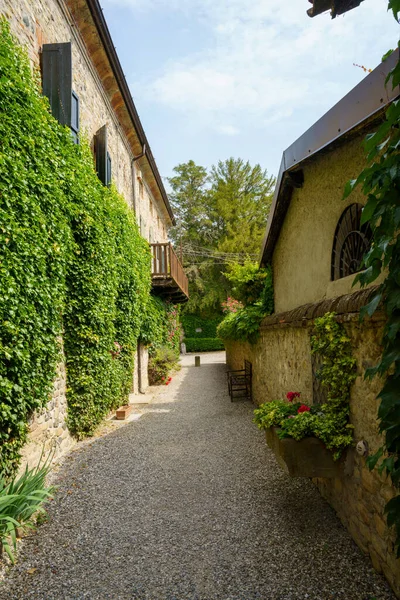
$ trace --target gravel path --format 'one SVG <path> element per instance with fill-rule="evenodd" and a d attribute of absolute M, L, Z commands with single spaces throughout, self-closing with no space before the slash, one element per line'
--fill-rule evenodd
<path fill-rule="evenodd" d="M 50 511 L 50 520 L 24 541 L 17 564 L 0 587 L 0 599 L 78 600 L 82 599 L 195 600 L 331 600 L 394 600 L 387 585 L 357 548 L 332 511 L 308 480 L 290 479 L 280 470 L 252 421 L 253 406 L 247 401 L 230 402 L 226 389 L 224 353 L 202 355 L 202 368 L 193 368 L 194 356 L 184 357 L 182 370 L 168 387 L 163 387 L 149 406 L 142 406 L 143 417 L 89 443 L 82 444 L 69 457 L 57 475 L 58 493 Z"/>

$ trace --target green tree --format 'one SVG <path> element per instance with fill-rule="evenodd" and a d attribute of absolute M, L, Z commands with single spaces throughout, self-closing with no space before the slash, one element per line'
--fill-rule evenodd
<path fill-rule="evenodd" d="M 206 168 L 198 165 L 192 159 L 186 163 L 179 164 L 173 170 L 175 175 L 167 180 L 172 190 L 169 196 L 170 202 L 177 220 L 177 225 L 170 232 L 170 236 L 175 245 L 186 244 L 191 242 L 202 243 L 207 239 L 207 234 L 210 227 L 209 214 L 207 203 L 208 192 L 207 188 L 208 176 Z"/>
<path fill-rule="evenodd" d="M 241 159 L 231 158 L 224 161 L 219 161 L 217 165 L 212 167 L 210 176 L 211 188 L 211 199 L 213 210 L 212 214 L 214 227 L 218 235 L 216 235 L 218 250 L 222 252 L 233 252 L 251 256 L 258 256 L 271 204 L 275 181 L 274 176 L 268 176 L 267 171 L 262 169 L 260 165 L 251 166 L 249 161 L 245 162 Z"/>
<path fill-rule="evenodd" d="M 192 313 L 200 313 L 204 316 L 212 316 L 220 313 L 221 302 L 231 293 L 232 287 L 231 283 L 224 275 L 230 265 L 257 258 L 270 207 L 275 179 L 258 165 L 253 166 L 241 159 L 230 158 L 212 167 L 209 175 L 205 168 L 195 164 L 192 160 L 174 168 L 175 175 L 168 180 L 172 190 L 170 197 L 171 203 L 177 216 L 178 224 L 171 232 L 171 240 L 179 247 L 182 243 L 185 268 L 190 281 L 190 300 L 186 310 Z"/>

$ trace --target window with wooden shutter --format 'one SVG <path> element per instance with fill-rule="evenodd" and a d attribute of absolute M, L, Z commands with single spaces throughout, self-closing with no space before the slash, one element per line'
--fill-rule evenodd
<path fill-rule="evenodd" d="M 109 186 L 111 183 L 111 179 L 112 175 L 111 171 L 112 167 L 112 160 L 107 148 L 107 125 L 105 125 L 96 133 L 95 140 L 96 166 L 97 173 L 100 180 L 104 185 Z"/>
<path fill-rule="evenodd" d="M 65 125 L 71 128 L 71 132 L 75 143 L 79 143 L 79 99 L 76 93 L 72 89 L 72 54 L 71 41 L 66 43 L 44 44 L 42 50 L 42 81 L 43 93 L 49 100 L 52 114 L 58 121 L 61 125 Z"/>
<path fill-rule="evenodd" d="M 71 42 L 66 43 L 48 44 L 43 44 L 42 55 L 43 94 L 49 99 L 52 115 L 63 125 L 71 126 L 72 102 L 72 61 Z"/>

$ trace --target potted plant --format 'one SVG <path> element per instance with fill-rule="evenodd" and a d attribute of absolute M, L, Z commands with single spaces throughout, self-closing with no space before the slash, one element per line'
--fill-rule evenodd
<path fill-rule="evenodd" d="M 287 392 L 286 400 L 276 400 L 264 404 L 254 411 L 254 420 L 258 427 L 266 431 L 267 442 L 273 451 L 281 467 L 291 476 L 310 477 L 340 477 L 343 473 L 343 451 L 352 444 L 352 426 L 348 422 L 346 410 L 333 410 L 329 404 L 310 406 L 300 400 L 301 392 Z"/>

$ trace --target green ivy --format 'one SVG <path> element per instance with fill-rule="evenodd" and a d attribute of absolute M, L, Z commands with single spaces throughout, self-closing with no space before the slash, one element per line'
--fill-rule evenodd
<path fill-rule="evenodd" d="M 235 272 L 235 277 L 238 282 L 238 286 L 245 287 L 245 282 L 249 277 L 253 277 L 251 288 L 253 293 L 256 288 L 258 290 L 258 294 L 252 304 L 250 303 L 234 312 L 228 313 L 218 327 L 217 332 L 218 337 L 224 340 L 228 340 L 247 341 L 253 344 L 258 340 L 260 333 L 260 326 L 264 317 L 272 313 L 274 309 L 272 271 L 270 267 L 266 269 L 260 270 L 255 274 L 249 265 L 245 268 L 238 268 Z M 249 302 L 250 295 L 247 299 Z"/>
<path fill-rule="evenodd" d="M 379 306 L 383 306 L 387 317 L 382 340 L 383 351 L 378 364 L 366 371 L 366 377 L 371 378 L 377 375 L 386 377 L 384 385 L 378 396 L 380 403 L 378 411 L 379 427 L 384 439 L 384 444 L 375 455 L 369 458 L 368 463 L 372 470 L 378 463 L 380 471 L 390 476 L 395 487 L 400 488 L 400 236 L 400 163 L 399 159 L 400 137 L 400 100 L 395 100 L 387 109 L 384 121 L 376 131 L 366 137 L 365 143 L 368 165 L 355 180 L 348 182 L 345 191 L 346 198 L 356 186 L 360 186 L 367 197 L 367 201 L 362 216 L 362 223 L 369 223 L 373 233 L 372 247 L 364 258 L 364 270 L 357 275 L 355 280 L 363 286 L 373 283 L 383 271 L 386 275 L 385 280 L 377 289 L 370 302 L 361 312 L 361 318 L 372 316 Z M 397 533 L 397 554 L 400 558 L 400 494 L 386 505 L 387 521 L 389 526 L 394 526 Z M 400 84 L 400 66 L 398 62 L 385 83 L 394 87 Z M 400 0 L 390 0 L 388 6 L 398 23 L 400 12 Z"/>
<path fill-rule="evenodd" d="M 334 459 L 338 459 L 345 448 L 352 444 L 353 440 L 352 432 L 353 426 L 349 424 L 349 412 L 350 388 L 356 377 L 356 362 L 352 355 L 351 343 L 343 326 L 337 322 L 334 313 L 326 313 L 323 317 L 316 319 L 314 323 L 314 331 L 311 337 L 311 349 L 313 354 L 317 354 L 321 361 L 321 366 L 317 374 L 327 393 L 327 400 L 324 404 L 309 406 L 305 405 L 301 406 L 303 402 L 287 402 L 283 400 L 272 401 L 263 404 L 254 412 L 255 416 L 254 421 L 261 430 L 271 427 L 279 427 L 279 438 L 291 437 L 299 441 L 308 436 L 315 436 L 325 443 L 326 447 L 334 452 Z"/>
<path fill-rule="evenodd" d="M 237 312 L 233 312 L 226 315 L 224 319 L 217 328 L 218 337 L 224 340 L 247 341 L 253 344 L 258 340 L 260 332 L 260 327 L 262 320 L 266 315 L 266 314 L 261 305 L 255 305 L 237 309 Z"/>
<path fill-rule="evenodd" d="M 148 244 L 139 234 L 135 220 L 124 200 L 113 188 L 109 190 L 100 183 L 93 169 L 93 160 L 87 144 L 81 144 L 78 148 L 72 147 L 68 163 L 68 177 L 65 183 L 67 196 L 69 200 L 70 220 L 74 243 L 72 255 L 67 272 L 67 299 L 64 317 L 64 341 L 68 380 L 68 425 L 73 434 L 79 438 L 92 434 L 104 416 L 112 409 L 126 400 L 131 386 L 135 351 L 140 331 L 141 314 L 145 311 L 150 289 L 150 256 Z"/>
<path fill-rule="evenodd" d="M 45 406 L 51 394 L 57 366 L 60 360 L 60 342 L 63 338 L 67 375 L 68 425 L 78 439 L 91 433 L 109 410 L 124 401 L 129 391 L 133 376 L 134 354 L 144 315 L 154 308 L 149 294 L 151 282 L 149 246 L 139 233 L 134 217 L 114 188 L 108 189 L 101 184 L 96 175 L 88 143 L 74 144 L 68 129 L 61 127 L 50 114 L 48 103 L 39 93 L 38 82 L 32 76 L 29 60 L 10 34 L 8 25 L 4 19 L 0 23 L 0 254 L 0 283 L 2 291 L 0 302 L 0 471 L 8 479 L 17 468 L 21 448 L 26 440 L 28 420 L 35 410 Z M 176 344 L 177 332 L 173 329 L 170 344 Z M 174 318 L 170 309 L 167 321 Z"/>
<path fill-rule="evenodd" d="M 179 307 L 163 300 L 155 296 L 151 296 L 143 312 L 140 333 L 140 338 L 143 344 L 148 346 L 150 356 L 155 354 L 156 350 L 162 347 L 168 348 L 174 352 L 177 358 L 180 352 L 180 341 L 181 331 L 179 313 Z"/>
<path fill-rule="evenodd" d="M 60 351 L 59 338 L 62 332 L 62 315 L 65 297 L 65 278 L 71 243 L 71 237 L 66 210 L 66 201 L 60 182 L 65 176 L 65 157 L 62 149 L 66 142 L 66 134 L 56 123 L 49 113 L 47 103 L 39 94 L 37 85 L 32 78 L 29 60 L 10 35 L 8 26 L 3 19 L 0 24 L 0 284 L 2 292 L 0 299 L 0 471 L 5 476 L 10 476 L 18 464 L 20 450 L 26 439 L 28 418 L 33 411 L 44 406 L 51 392 Z"/>

